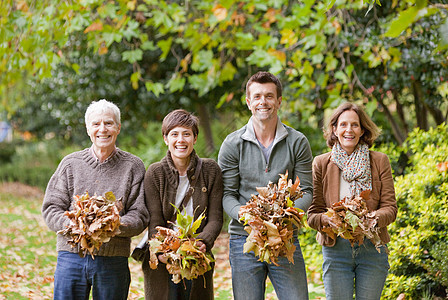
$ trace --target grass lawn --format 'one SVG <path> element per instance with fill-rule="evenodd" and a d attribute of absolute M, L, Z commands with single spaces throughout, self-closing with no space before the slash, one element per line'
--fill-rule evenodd
<path fill-rule="evenodd" d="M 0 184 L 0 299 L 52 299 L 53 281 L 53 276 L 56 264 L 57 254 L 55 247 L 56 243 L 56 234 L 48 229 L 41 216 L 40 210 L 43 194 L 37 189 L 17 184 Z M 215 300 L 232 299 L 230 266 L 228 259 L 228 238 L 227 234 L 221 234 L 215 245 L 214 250 L 216 261 L 214 284 L 215 288 Z M 131 258 L 129 258 L 132 278 L 129 299 L 144 299 L 143 284 L 143 277 L 140 265 Z M 322 285 L 309 284 L 310 299 L 325 299 Z M 277 299 L 271 283 L 268 280 L 266 299 Z M 138 244 L 139 236 L 133 239 L 134 244 Z"/>

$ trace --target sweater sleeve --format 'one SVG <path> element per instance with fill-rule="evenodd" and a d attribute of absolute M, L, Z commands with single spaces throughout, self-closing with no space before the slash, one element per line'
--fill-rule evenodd
<path fill-rule="evenodd" d="M 295 164 L 294 168 L 295 174 L 299 177 L 300 181 L 300 186 L 303 192 L 303 197 L 296 200 L 295 206 L 301 209 L 306 212 L 310 206 L 313 199 L 313 193 L 312 170 L 312 166 L 313 158 L 311 148 L 308 141 L 304 135 L 299 144 L 298 150 L 296 154 Z M 292 179 L 295 180 L 295 178 Z"/>
<path fill-rule="evenodd" d="M 120 229 L 121 233 L 118 236 L 125 237 L 132 237 L 141 233 L 146 227 L 149 221 L 149 213 L 145 201 L 144 195 L 143 180 L 145 172 L 145 168 L 143 162 L 140 161 L 133 166 L 132 179 L 130 183 L 130 188 L 125 204 L 126 211 L 121 217 L 121 224 Z"/>
<path fill-rule="evenodd" d="M 321 217 L 322 213 L 326 212 L 327 208 L 326 203 L 324 197 L 322 171 L 322 165 L 320 157 L 316 157 L 313 162 L 313 200 L 311 205 L 308 210 L 308 217 L 307 222 L 310 227 L 319 231 L 322 229 L 321 221 Z"/>
<path fill-rule="evenodd" d="M 150 166 L 146 172 L 144 180 L 145 200 L 147 206 L 150 214 L 150 220 L 148 226 L 148 237 L 151 238 L 157 233 L 156 226 L 166 226 L 166 222 L 164 218 L 162 201 L 161 196 L 159 189 L 160 184 L 157 184 L 155 172 L 162 172 L 156 167 L 158 163 L 150 165 Z"/>
<path fill-rule="evenodd" d="M 209 197 L 207 211 L 208 209 L 206 224 L 197 238 L 203 240 L 207 247 L 207 250 L 211 250 L 216 239 L 221 231 L 223 223 L 223 211 L 222 204 L 223 188 L 223 184 L 221 170 L 217 164 L 213 160 L 208 160 L 208 162 L 205 166 L 210 172 L 208 180 L 209 182 L 209 189 L 208 193 Z"/>
<path fill-rule="evenodd" d="M 66 159 L 62 160 L 57 169 L 50 179 L 45 192 L 42 208 L 42 216 L 48 227 L 55 232 L 65 229 L 69 222 L 69 218 L 63 214 L 70 209 L 72 200 L 69 191 L 69 165 Z"/>
<path fill-rule="evenodd" d="M 238 147 L 231 144 L 229 138 L 226 138 L 222 144 L 218 157 L 218 163 L 222 171 L 223 183 L 224 190 L 223 195 L 223 199 L 222 201 L 224 210 L 232 219 L 238 220 L 239 218 L 238 214 L 241 206 L 242 206 L 238 199 L 239 197 L 239 189 L 240 179 Z"/>

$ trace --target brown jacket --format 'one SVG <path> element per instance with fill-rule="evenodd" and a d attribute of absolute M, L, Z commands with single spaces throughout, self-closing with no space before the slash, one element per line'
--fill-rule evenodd
<path fill-rule="evenodd" d="M 339 201 L 340 171 L 337 165 L 330 161 L 330 152 L 315 157 L 313 164 L 313 201 L 308 211 L 308 223 L 310 227 L 319 231 L 316 237 L 317 241 L 322 245 L 331 247 L 335 245 L 335 240 L 331 239 L 328 235 L 320 231 L 322 227 L 321 222 L 321 215 L 326 212 L 327 208 Z M 391 240 L 386 227 L 395 220 L 397 213 L 397 206 L 395 196 L 394 186 L 389 159 L 385 154 L 378 152 L 370 151 L 370 158 L 372 178 L 372 191 L 367 204 L 369 211 L 375 211 L 378 218 L 378 225 L 380 228 L 380 238 L 385 244 Z"/>
<path fill-rule="evenodd" d="M 194 189 L 192 197 L 195 221 L 204 210 L 206 216 L 198 230 L 199 234 L 197 238 L 202 240 L 207 245 L 207 251 L 211 252 L 214 242 L 221 230 L 223 222 L 223 214 L 222 203 L 223 187 L 221 170 L 214 160 L 204 158 L 202 163 L 202 167 Z M 169 150 L 167 154 L 160 162 L 150 165 L 145 175 L 144 184 L 146 203 L 150 213 L 150 219 L 148 230 L 150 239 L 157 231 L 156 226 L 169 227 L 168 223 L 174 212 L 174 208 L 171 204 L 175 203 L 176 194 L 179 182 L 179 174 L 173 163 Z M 163 300 L 168 298 L 168 284 L 171 279 L 164 264 L 160 263 L 157 269 L 153 270 L 149 268 L 147 256 L 143 262 L 145 290 L 145 299 Z M 190 299 L 213 299 L 213 269 L 193 281 Z M 190 183 L 195 172 L 198 157 L 193 150 L 187 174 Z"/>

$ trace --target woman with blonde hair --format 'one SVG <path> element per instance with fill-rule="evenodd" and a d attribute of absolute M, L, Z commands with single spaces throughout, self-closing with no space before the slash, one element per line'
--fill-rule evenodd
<path fill-rule="evenodd" d="M 359 105 L 351 103 L 343 103 L 334 112 L 327 127 L 324 131 L 324 136 L 331 151 L 316 157 L 313 163 L 313 201 L 308 211 L 308 224 L 313 228 L 319 231 L 316 238 L 322 246 L 323 258 L 323 277 L 326 299 L 330 300 L 353 299 L 354 291 L 357 299 L 380 299 L 389 268 L 387 245 L 390 239 L 386 226 L 393 222 L 396 218 L 397 210 L 393 181 L 389 159 L 385 154 L 369 150 L 381 131 Z M 332 205 L 345 197 L 358 196 L 365 190 L 371 191 L 369 197 L 366 201 L 369 214 L 376 219 L 382 246 L 377 249 L 369 239 L 365 238 L 361 246 L 355 242 L 353 246 L 348 240 L 341 237 L 333 238 L 322 229 L 329 226 L 331 220 L 329 216 L 325 214 Z"/>

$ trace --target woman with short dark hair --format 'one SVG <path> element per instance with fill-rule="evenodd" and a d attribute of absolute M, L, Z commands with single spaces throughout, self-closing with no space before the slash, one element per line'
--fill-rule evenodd
<path fill-rule="evenodd" d="M 186 201 L 185 210 L 188 215 L 193 216 L 195 221 L 203 212 L 205 217 L 197 231 L 198 234 L 196 244 L 201 251 L 211 253 L 214 242 L 221 230 L 223 221 L 222 202 L 223 187 L 221 171 L 218 165 L 214 160 L 205 158 L 201 159 L 196 155 L 194 148 L 198 134 L 198 118 L 186 111 L 181 109 L 170 112 L 163 120 L 162 129 L 163 138 L 168 148 L 166 156 L 160 161 L 149 166 L 145 176 L 145 198 L 150 214 L 150 220 L 148 228 L 149 239 L 153 237 L 157 232 L 156 226 L 169 227 L 175 213 L 175 209 L 172 204 L 178 207 L 185 203 L 183 198 L 192 184 L 194 189 L 191 198 Z M 193 280 L 184 280 L 177 284 L 173 283 L 164 263 L 164 256 L 159 254 L 159 264 L 156 270 L 150 269 L 147 256 L 143 262 L 143 266 L 145 289 L 145 299 L 163 300 L 168 299 L 213 299 L 213 264 L 211 270 Z"/>

